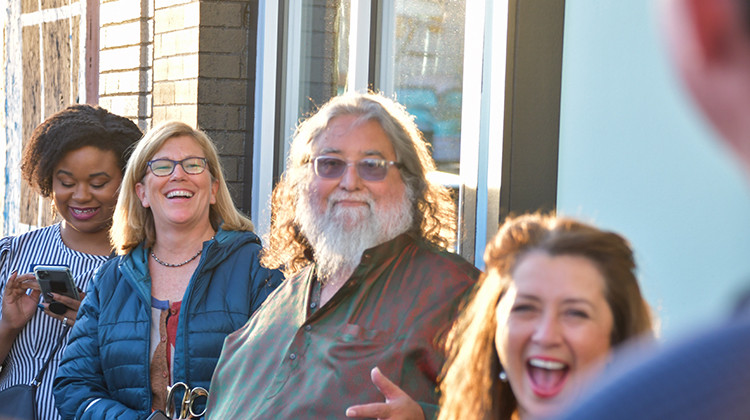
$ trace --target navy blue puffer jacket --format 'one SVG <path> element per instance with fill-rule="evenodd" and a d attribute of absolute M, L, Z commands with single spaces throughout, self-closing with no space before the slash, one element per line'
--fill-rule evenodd
<path fill-rule="evenodd" d="M 150 383 L 151 281 L 148 270 L 148 250 L 141 244 L 128 254 L 105 263 L 96 275 L 79 310 L 77 319 L 54 382 L 54 394 L 59 411 L 63 418 L 90 419 L 144 419 L 150 414 L 152 402 Z M 258 254 L 261 248 L 257 237 L 254 233 L 219 230 L 213 240 L 204 243 L 200 262 L 188 286 L 181 303 L 173 362 L 172 380 L 185 382 L 191 387 L 208 387 L 226 335 L 240 328 L 284 277 L 279 271 L 265 269 L 259 265 Z"/>

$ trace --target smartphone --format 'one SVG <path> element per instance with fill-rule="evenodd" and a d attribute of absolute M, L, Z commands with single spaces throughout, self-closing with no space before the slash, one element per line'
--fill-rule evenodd
<path fill-rule="evenodd" d="M 73 298 L 79 301 L 79 295 L 68 267 L 64 266 L 42 265 L 34 267 L 35 276 L 38 282 L 45 302 L 50 304 L 53 300 L 46 295 L 49 293 L 55 293 Z"/>

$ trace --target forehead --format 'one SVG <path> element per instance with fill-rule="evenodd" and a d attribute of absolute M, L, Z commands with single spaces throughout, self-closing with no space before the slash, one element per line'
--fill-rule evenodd
<path fill-rule="evenodd" d="M 512 287 L 520 294 L 527 294 L 550 300 L 557 300 L 573 298 L 583 298 L 593 301 L 605 301 L 606 281 L 595 262 L 583 256 L 569 255 L 552 256 L 542 251 L 533 251 L 522 257 L 511 274 L 512 280 Z"/>
<path fill-rule="evenodd" d="M 191 136 L 184 135 L 168 138 L 157 150 L 152 159 L 165 158 L 172 158 L 170 159 L 182 158 L 190 156 L 203 157 L 203 151 L 198 141 Z"/>
<path fill-rule="evenodd" d="M 326 129 L 319 135 L 317 140 L 312 146 L 313 155 L 330 154 L 338 154 L 351 157 L 372 156 L 386 158 L 393 161 L 396 157 L 392 143 L 379 123 L 375 120 L 360 121 L 355 115 L 347 115 L 333 118 L 329 123 Z"/>

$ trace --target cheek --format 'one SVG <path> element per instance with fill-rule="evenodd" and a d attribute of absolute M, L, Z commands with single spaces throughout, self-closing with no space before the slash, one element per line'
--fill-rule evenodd
<path fill-rule="evenodd" d="M 337 184 L 331 181 L 318 179 L 310 184 L 307 194 L 309 195 L 311 204 L 315 208 L 325 209 L 328 198 L 335 189 Z"/>
<path fill-rule="evenodd" d="M 53 183 L 53 189 L 50 197 L 55 207 L 59 209 L 64 206 L 67 201 L 71 198 L 72 194 L 72 190 L 64 189 L 59 186 L 56 187 Z"/>
<path fill-rule="evenodd" d="M 507 321 L 507 314 L 503 313 L 503 309 L 499 306 L 496 312 L 497 327 L 495 333 L 495 347 L 501 364 L 507 369 L 512 362 L 513 352 L 514 354 L 513 345 L 514 341 L 513 332 Z"/>
<path fill-rule="evenodd" d="M 583 368 L 588 368 L 599 363 L 607 359 L 611 351 L 610 338 L 610 329 L 604 328 L 593 328 L 583 331 L 577 335 L 576 344 L 576 351 Z"/>

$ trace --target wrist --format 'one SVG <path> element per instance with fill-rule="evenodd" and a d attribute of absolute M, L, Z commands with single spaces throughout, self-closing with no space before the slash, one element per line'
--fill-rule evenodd
<path fill-rule="evenodd" d="M 0 336 L 4 341 L 9 339 L 14 340 L 20 334 L 23 329 L 25 325 L 20 327 L 16 328 L 8 324 L 4 318 L 0 318 Z"/>

